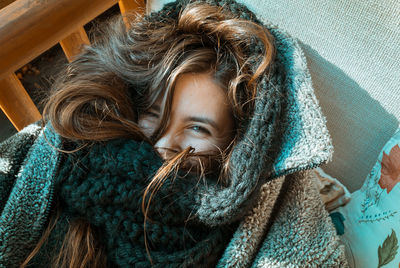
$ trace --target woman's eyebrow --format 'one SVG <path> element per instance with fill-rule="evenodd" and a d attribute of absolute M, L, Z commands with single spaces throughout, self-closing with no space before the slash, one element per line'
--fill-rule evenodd
<path fill-rule="evenodd" d="M 211 125 L 211 126 L 217 130 L 221 130 L 220 129 L 215 121 L 207 117 L 199 116 L 189 116 L 184 118 L 185 121 L 199 122 Z"/>

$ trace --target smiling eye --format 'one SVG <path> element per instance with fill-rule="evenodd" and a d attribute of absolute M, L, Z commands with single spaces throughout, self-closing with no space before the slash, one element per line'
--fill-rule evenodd
<path fill-rule="evenodd" d="M 147 111 L 143 112 L 145 113 L 145 115 L 152 117 L 159 118 L 159 114 L 150 110 L 151 111 Z"/>
<path fill-rule="evenodd" d="M 199 133 L 211 135 L 210 131 L 203 127 L 196 125 L 195 125 L 191 127 L 192 130 Z"/>

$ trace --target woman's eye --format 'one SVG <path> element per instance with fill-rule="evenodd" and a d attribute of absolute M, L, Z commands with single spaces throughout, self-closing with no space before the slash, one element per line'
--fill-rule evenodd
<path fill-rule="evenodd" d="M 157 118 L 159 117 L 159 114 L 155 112 L 150 111 L 146 111 L 145 113 L 148 117 L 149 116 Z"/>
<path fill-rule="evenodd" d="M 211 135 L 210 131 L 203 127 L 196 125 L 194 126 L 193 126 L 190 128 L 194 131 L 199 133 Z"/>

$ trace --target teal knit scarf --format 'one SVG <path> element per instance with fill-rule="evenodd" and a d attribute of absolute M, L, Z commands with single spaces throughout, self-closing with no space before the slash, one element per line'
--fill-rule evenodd
<path fill-rule="evenodd" d="M 141 208 L 144 189 L 153 175 L 161 165 L 161 160 L 149 144 L 125 139 L 120 139 L 102 143 L 97 143 L 89 149 L 84 149 L 72 154 L 68 154 L 62 164 L 57 179 L 57 190 L 62 207 L 66 209 L 62 212 L 71 219 L 83 218 L 99 231 L 101 240 L 106 246 L 107 258 L 110 266 L 115 265 L 122 267 L 150 267 L 150 262 L 144 245 L 144 218 Z M 155 267 L 187 267 L 200 266 L 209 267 L 215 264 L 226 245 L 234 229 L 227 226 L 221 226 L 217 228 L 211 228 L 190 217 L 194 208 L 194 192 L 198 183 L 196 179 L 186 177 L 167 181 L 155 195 L 150 205 L 149 216 L 146 226 L 146 232 L 151 258 Z"/>

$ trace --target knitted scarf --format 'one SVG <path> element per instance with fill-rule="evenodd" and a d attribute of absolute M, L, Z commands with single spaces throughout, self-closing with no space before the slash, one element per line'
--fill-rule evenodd
<path fill-rule="evenodd" d="M 234 229 L 228 226 L 215 228 L 211 228 L 191 218 L 191 214 L 195 212 L 194 194 L 200 182 L 192 177 L 179 177 L 174 180 L 167 180 L 160 190 L 155 194 L 149 207 L 148 219 L 146 223 L 146 233 L 144 233 L 144 218 L 141 206 L 143 195 L 143 191 L 156 171 L 161 165 L 161 160 L 149 144 L 125 139 L 120 139 L 102 143 L 97 143 L 87 150 L 83 149 L 73 154 L 69 154 L 61 164 L 57 182 L 60 201 L 66 215 L 71 219 L 82 218 L 89 222 L 98 230 L 103 240 L 102 244 L 106 245 L 107 258 L 110 265 L 116 264 L 120 267 L 150 267 L 149 257 L 146 251 L 144 239 L 146 235 L 151 258 L 155 267 L 185 267 L 202 266 L 209 267 L 215 264 L 226 245 Z"/>

